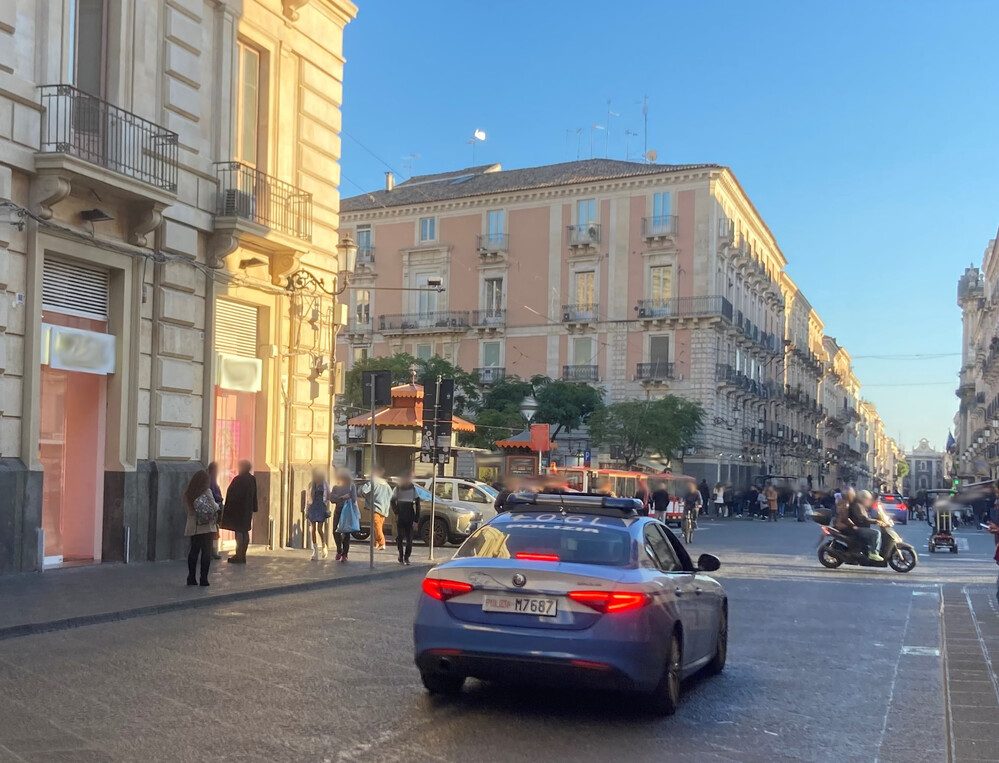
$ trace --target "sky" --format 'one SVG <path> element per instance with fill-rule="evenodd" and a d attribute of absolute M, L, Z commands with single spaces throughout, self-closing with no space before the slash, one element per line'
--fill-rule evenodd
<path fill-rule="evenodd" d="M 962 333 L 955 285 L 965 267 L 980 260 L 999 223 L 994 193 L 998 159 L 999 2 L 966 0 L 853 2 L 704 0 L 540 1 L 512 0 L 358 0 L 359 17 L 346 28 L 341 193 L 346 196 L 381 187 L 387 167 L 403 177 L 460 168 L 474 163 L 469 138 L 476 129 L 486 130 L 487 140 L 475 146 L 475 163 L 499 162 L 507 169 L 571 160 L 592 155 L 639 160 L 644 142 L 642 98 L 648 96 L 648 145 L 664 163 L 712 162 L 729 165 L 773 232 L 789 263 L 786 269 L 824 320 L 827 332 L 852 354 L 864 397 L 876 403 L 890 432 L 907 450 L 923 437 L 942 448 L 955 413 Z"/>

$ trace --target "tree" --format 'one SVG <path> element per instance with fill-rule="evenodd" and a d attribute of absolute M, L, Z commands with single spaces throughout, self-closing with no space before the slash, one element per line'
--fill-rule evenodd
<path fill-rule="evenodd" d="M 362 400 L 361 379 L 363 371 L 387 370 L 392 372 L 393 385 L 409 384 L 412 378 L 412 369 L 416 369 L 416 384 L 425 384 L 436 380 L 438 375 L 444 378 L 453 378 L 455 382 L 454 414 L 463 415 L 475 409 L 479 405 L 480 394 L 476 376 L 436 356 L 426 360 L 418 359 L 407 353 L 398 353 L 391 356 L 371 357 L 356 362 L 345 378 L 344 404 L 355 412 L 362 410 Z"/>
<path fill-rule="evenodd" d="M 909 466 L 906 460 L 902 459 L 896 463 L 896 479 L 902 479 L 909 474 L 910 470 Z"/>
<path fill-rule="evenodd" d="M 474 417 L 476 428 L 476 432 L 461 434 L 460 439 L 461 445 L 491 449 L 496 441 L 512 436 L 525 427 L 526 423 L 520 409 L 522 402 L 533 389 L 530 383 L 515 376 L 509 376 L 490 386 L 483 392 L 480 408 Z"/>
<path fill-rule="evenodd" d="M 585 383 L 554 380 L 547 377 L 536 376 L 531 380 L 534 387 L 534 395 L 539 407 L 533 421 L 537 423 L 548 423 L 554 427 L 550 438 L 554 441 L 563 429 L 570 430 L 577 429 L 588 422 L 593 414 L 604 407 L 602 390 Z"/>
<path fill-rule="evenodd" d="M 593 413 L 589 421 L 590 435 L 594 442 L 619 452 L 628 469 L 632 469 L 641 457 L 653 453 L 658 453 L 665 458 L 671 458 L 683 449 L 691 445 L 702 424 L 704 416 L 703 408 L 698 404 L 673 395 L 668 395 L 663 398 L 653 401 L 626 401 L 600 408 Z"/>

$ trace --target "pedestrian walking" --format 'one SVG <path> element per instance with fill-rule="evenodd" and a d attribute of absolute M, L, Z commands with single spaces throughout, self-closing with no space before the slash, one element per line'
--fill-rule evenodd
<path fill-rule="evenodd" d="M 651 506 L 651 514 L 664 522 L 671 502 L 671 498 L 666 486 L 666 482 L 657 482 L 650 496 Z"/>
<path fill-rule="evenodd" d="M 396 542 L 398 553 L 398 560 L 400 564 L 409 565 L 412 549 L 414 532 L 421 509 L 421 503 L 419 494 L 412 480 L 412 473 L 407 471 L 400 478 L 400 482 L 393 494 L 391 501 L 391 509 L 396 519 Z"/>
<path fill-rule="evenodd" d="M 337 484 L 330 490 L 330 500 L 334 506 L 332 521 L 336 553 L 335 560 L 339 562 L 346 562 L 348 557 L 351 538 L 351 532 L 359 530 L 359 511 L 357 503 L 357 489 L 349 472 L 344 469 L 337 472 Z M 356 530 L 341 530 L 350 526 L 344 522 L 345 509 L 349 518 L 356 512 L 358 520 L 358 526 Z"/>
<path fill-rule="evenodd" d="M 218 532 L 218 506 L 210 488 L 210 478 L 207 471 L 199 470 L 192 477 L 183 495 L 187 517 L 184 534 L 190 538 L 187 585 L 210 586 L 208 577 L 211 561 L 211 544 L 213 536 Z M 200 581 L 195 575 L 200 565 Z"/>
<path fill-rule="evenodd" d="M 725 493 L 724 486 L 721 482 L 717 482 L 713 489 L 713 502 L 716 516 L 720 518 L 724 513 L 725 502 L 724 491 Z"/>
<path fill-rule="evenodd" d="M 236 536 L 236 554 L 227 559 L 227 563 L 245 564 L 252 525 L 253 514 L 258 511 L 257 481 L 252 473 L 252 464 L 245 459 L 238 462 L 238 472 L 227 488 L 221 527 L 234 532 Z"/>
<path fill-rule="evenodd" d="M 385 519 L 389 515 L 392 493 L 392 487 L 384 478 L 384 470 L 379 466 L 375 466 L 372 471 L 371 479 L 363 486 L 361 491 L 372 510 L 372 530 L 374 534 L 375 550 L 384 550 L 386 545 L 383 527 Z"/>
<path fill-rule="evenodd" d="M 306 517 L 310 525 L 310 533 L 313 550 L 312 561 L 328 558 L 329 534 L 329 520 L 331 516 L 329 505 L 329 500 L 330 489 L 324 473 L 319 469 L 314 469 L 309 487 L 309 502 Z"/>
<path fill-rule="evenodd" d="M 707 512 L 711 504 L 711 491 L 705 478 L 702 478 L 697 486 L 697 489 L 701 497 L 701 503 L 702 511 Z"/>
<path fill-rule="evenodd" d="M 748 491 L 746 499 L 746 509 L 751 520 L 757 517 L 759 512 L 759 501 L 760 493 L 754 485 Z"/>
<path fill-rule="evenodd" d="M 772 523 L 777 521 L 778 503 L 778 492 L 772 483 L 767 485 L 763 494 L 769 515 L 769 519 Z"/>
<path fill-rule="evenodd" d="M 641 506 L 638 512 L 640 516 L 649 516 L 649 511 L 651 503 L 651 492 L 649 488 L 647 478 L 643 476 L 638 478 L 638 483 L 636 493 L 634 497 L 641 502 Z"/>
<path fill-rule="evenodd" d="M 728 518 L 734 513 L 735 508 L 736 494 L 731 484 L 725 484 L 724 489 L 725 517 Z"/>
<path fill-rule="evenodd" d="M 214 461 L 208 464 L 207 470 L 210 482 L 210 489 L 219 511 L 219 517 L 222 514 L 224 503 L 222 492 L 218 482 L 218 464 Z M 215 560 L 221 560 L 219 532 L 216 531 L 213 536 L 212 543 L 212 558 Z"/>

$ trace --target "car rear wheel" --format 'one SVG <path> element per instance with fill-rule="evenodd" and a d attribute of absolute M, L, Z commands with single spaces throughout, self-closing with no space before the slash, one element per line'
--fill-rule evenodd
<path fill-rule="evenodd" d="M 431 672 L 421 672 L 421 679 L 426 690 L 432 695 L 443 695 L 452 696 L 460 693 L 465 681 L 465 676 L 456 674 Z"/>
<path fill-rule="evenodd" d="M 706 672 L 710 675 L 716 675 L 722 672 L 725 666 L 727 658 L 727 644 L 728 638 L 727 611 L 723 608 L 720 614 L 719 621 L 719 627 L 716 639 L 716 651 L 714 656 L 706 667 Z"/>
<path fill-rule="evenodd" d="M 671 715 L 675 713 L 679 705 L 681 691 L 682 651 L 678 635 L 675 633 L 671 636 L 663 673 L 659 683 L 653 693 L 649 706 L 652 711 L 661 715 Z"/>

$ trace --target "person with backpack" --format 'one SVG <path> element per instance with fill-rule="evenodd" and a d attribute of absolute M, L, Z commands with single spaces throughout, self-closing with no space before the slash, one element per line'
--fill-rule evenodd
<path fill-rule="evenodd" d="M 329 520 L 331 513 L 329 506 L 329 496 L 330 490 L 324 474 L 321 469 L 314 469 L 308 490 L 309 502 L 306 517 L 310 525 L 310 532 L 313 549 L 312 561 L 328 558 L 329 534 Z"/>
<path fill-rule="evenodd" d="M 347 561 L 350 546 L 351 532 L 359 530 L 359 522 L 360 516 L 357 501 L 357 490 L 350 473 L 346 470 L 340 470 L 337 474 L 337 485 L 330 490 L 329 499 L 334 504 L 333 521 L 334 539 L 336 547 L 336 553 L 335 560 L 342 563 Z"/>
<path fill-rule="evenodd" d="M 192 477 L 183 495 L 187 518 L 184 532 L 185 536 L 190 538 L 187 585 L 209 586 L 208 576 L 212 557 L 212 540 L 214 535 L 218 533 L 218 519 L 219 509 L 210 488 L 210 478 L 207 471 L 199 470 Z M 200 582 L 196 577 L 200 562 Z"/>

